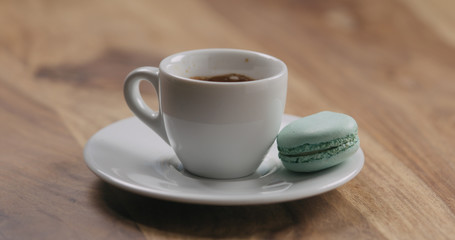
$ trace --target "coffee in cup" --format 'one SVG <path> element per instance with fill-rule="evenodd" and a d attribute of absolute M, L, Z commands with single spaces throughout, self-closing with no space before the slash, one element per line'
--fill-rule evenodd
<path fill-rule="evenodd" d="M 218 82 L 237 82 L 254 81 L 255 79 L 249 77 L 241 74 L 231 73 L 229 74 L 220 75 L 214 76 L 199 76 L 189 77 L 192 79 L 205 81 Z"/>

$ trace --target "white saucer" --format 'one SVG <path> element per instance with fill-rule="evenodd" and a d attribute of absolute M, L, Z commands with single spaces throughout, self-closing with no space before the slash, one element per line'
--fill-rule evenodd
<path fill-rule="evenodd" d="M 340 165 L 319 172 L 308 174 L 291 172 L 284 169 L 277 155 L 276 142 L 271 148 L 266 158 L 255 173 L 247 177 L 230 180 L 220 180 L 208 179 L 195 176 L 185 171 L 171 148 L 149 128 L 136 118 L 132 117 L 112 124 L 97 132 L 87 143 L 84 150 L 85 161 L 89 168 L 98 176 L 105 181 L 120 188 L 139 194 L 160 199 L 182 202 L 217 205 L 241 205 L 275 203 L 309 197 L 329 191 L 338 187 L 354 178 L 362 169 L 364 162 L 364 155 L 361 149 Z M 285 115 L 282 122 L 282 127 L 298 117 Z"/>

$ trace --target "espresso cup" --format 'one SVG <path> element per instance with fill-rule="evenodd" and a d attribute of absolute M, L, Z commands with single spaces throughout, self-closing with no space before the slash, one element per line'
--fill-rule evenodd
<path fill-rule="evenodd" d="M 127 104 L 136 116 L 159 135 L 164 141 L 170 145 L 186 171 L 202 177 L 224 179 L 244 177 L 254 172 L 263 160 L 278 133 L 285 106 L 287 87 L 287 68 L 284 62 L 274 57 L 253 51 L 230 49 L 201 49 L 174 54 L 161 61 L 159 67 L 141 67 L 134 70 L 125 78 L 124 93 Z M 159 109 L 153 110 L 146 105 L 140 93 L 139 85 L 142 80 L 150 82 L 155 88 L 159 101 Z M 215 82 L 192 79 L 192 77 L 225 75 L 233 73 L 244 75 L 256 80 L 241 82 Z"/>

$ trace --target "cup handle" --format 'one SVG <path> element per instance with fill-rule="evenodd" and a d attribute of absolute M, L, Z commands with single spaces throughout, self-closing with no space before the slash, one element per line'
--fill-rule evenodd
<path fill-rule="evenodd" d="M 142 121 L 149 127 L 155 131 L 168 145 L 169 142 L 166 131 L 164 125 L 161 108 L 161 103 L 159 83 L 159 69 L 155 67 L 141 67 L 136 69 L 129 73 L 125 80 L 124 85 L 124 96 L 127 104 L 133 113 Z M 142 80 L 145 80 L 149 82 L 153 85 L 160 103 L 158 112 L 151 109 L 144 101 L 140 93 L 139 85 Z"/>

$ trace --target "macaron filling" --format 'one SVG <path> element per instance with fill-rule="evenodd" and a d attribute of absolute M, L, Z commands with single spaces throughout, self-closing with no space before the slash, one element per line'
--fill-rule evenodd
<path fill-rule="evenodd" d="M 316 150 L 307 152 L 305 152 L 294 154 L 281 154 L 285 156 L 292 157 L 307 156 L 316 154 L 331 150 L 337 148 L 337 146 L 332 147 L 327 149 Z"/>
<path fill-rule="evenodd" d="M 338 138 L 331 141 L 320 143 L 314 144 L 310 144 L 306 143 L 295 147 L 288 148 L 278 147 L 279 152 L 279 156 L 282 161 L 297 163 L 318 160 L 331 157 L 347 150 L 353 147 L 358 148 L 359 144 L 359 140 L 357 132 L 342 138 Z"/>

